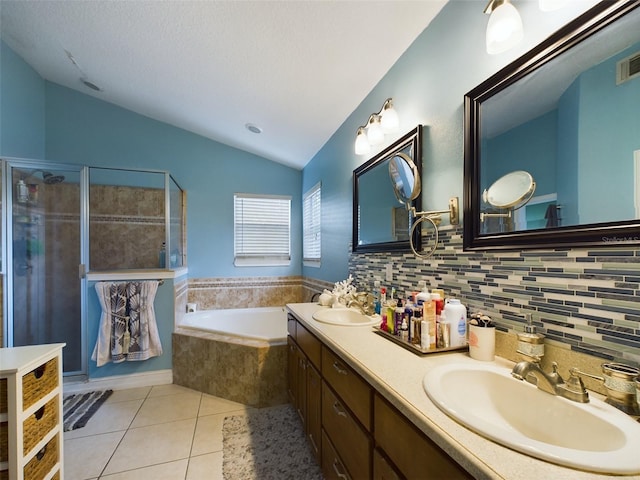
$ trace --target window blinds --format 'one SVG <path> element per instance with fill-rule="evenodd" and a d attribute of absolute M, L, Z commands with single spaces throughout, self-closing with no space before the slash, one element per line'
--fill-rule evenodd
<path fill-rule="evenodd" d="M 319 182 L 305 194 L 303 200 L 303 261 L 309 263 L 319 263 L 321 258 L 321 185 Z"/>

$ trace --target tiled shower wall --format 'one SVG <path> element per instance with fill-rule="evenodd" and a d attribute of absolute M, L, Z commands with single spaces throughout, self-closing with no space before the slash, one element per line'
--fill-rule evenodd
<path fill-rule="evenodd" d="M 640 366 L 640 248 L 623 247 L 590 249 L 556 249 L 493 253 L 464 252 L 462 246 L 462 228 L 441 229 L 439 246 L 431 258 L 422 260 L 409 253 L 351 254 L 349 269 L 359 289 L 373 289 L 374 281 L 378 280 L 390 291 L 395 286 L 403 297 L 406 291 L 415 291 L 418 280 L 425 280 L 431 288 L 443 288 L 448 296 L 459 297 L 471 312 L 484 311 L 496 321 L 498 329 L 504 332 L 523 332 L 524 314 L 531 314 L 534 323 L 551 343 L 596 357 Z M 392 262 L 394 275 L 394 282 L 385 282 L 385 266 Z"/>

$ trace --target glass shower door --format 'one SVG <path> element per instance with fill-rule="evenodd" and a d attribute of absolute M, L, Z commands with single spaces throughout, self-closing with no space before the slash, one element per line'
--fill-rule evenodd
<path fill-rule="evenodd" d="M 10 306 L 9 330 L 11 346 L 18 346 L 64 342 L 63 357 L 65 374 L 82 374 L 86 372 L 83 349 L 82 294 L 82 281 L 79 277 L 79 266 L 82 262 L 81 245 L 82 234 L 81 221 L 81 170 L 40 168 L 36 166 L 14 166 L 11 170 L 12 198 L 9 244 L 11 264 L 6 266 L 10 281 Z"/>

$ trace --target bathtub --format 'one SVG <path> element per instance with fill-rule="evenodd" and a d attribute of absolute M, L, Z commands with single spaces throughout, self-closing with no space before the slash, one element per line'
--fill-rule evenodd
<path fill-rule="evenodd" d="M 172 339 L 173 352 L 172 363 L 173 383 L 205 393 L 255 407 L 264 407 L 288 403 L 287 388 L 287 316 L 284 307 L 263 307 L 263 308 L 207 310 L 185 314 L 173 332 Z"/>
<path fill-rule="evenodd" d="M 287 316 L 284 307 L 263 307 L 261 308 L 205 310 L 185 314 L 179 327 L 188 329 L 192 329 L 247 339 L 260 340 L 273 344 L 286 343 L 287 331 Z"/>

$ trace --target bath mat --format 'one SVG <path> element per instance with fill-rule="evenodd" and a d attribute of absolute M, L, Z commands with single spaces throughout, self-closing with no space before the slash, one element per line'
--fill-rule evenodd
<path fill-rule="evenodd" d="M 297 480 L 321 480 L 322 476 L 320 468 L 313 457 L 295 410 L 291 404 L 248 411 L 246 415 L 225 417 L 223 425 L 223 476 L 225 480 L 247 480 L 251 479 L 268 480 L 282 480 L 286 479 Z"/>
<path fill-rule="evenodd" d="M 95 391 L 87 393 L 70 395 L 65 397 L 63 401 L 64 419 L 63 431 L 70 431 L 84 427 L 89 420 L 112 393 L 112 390 L 106 390 L 104 391 Z"/>

